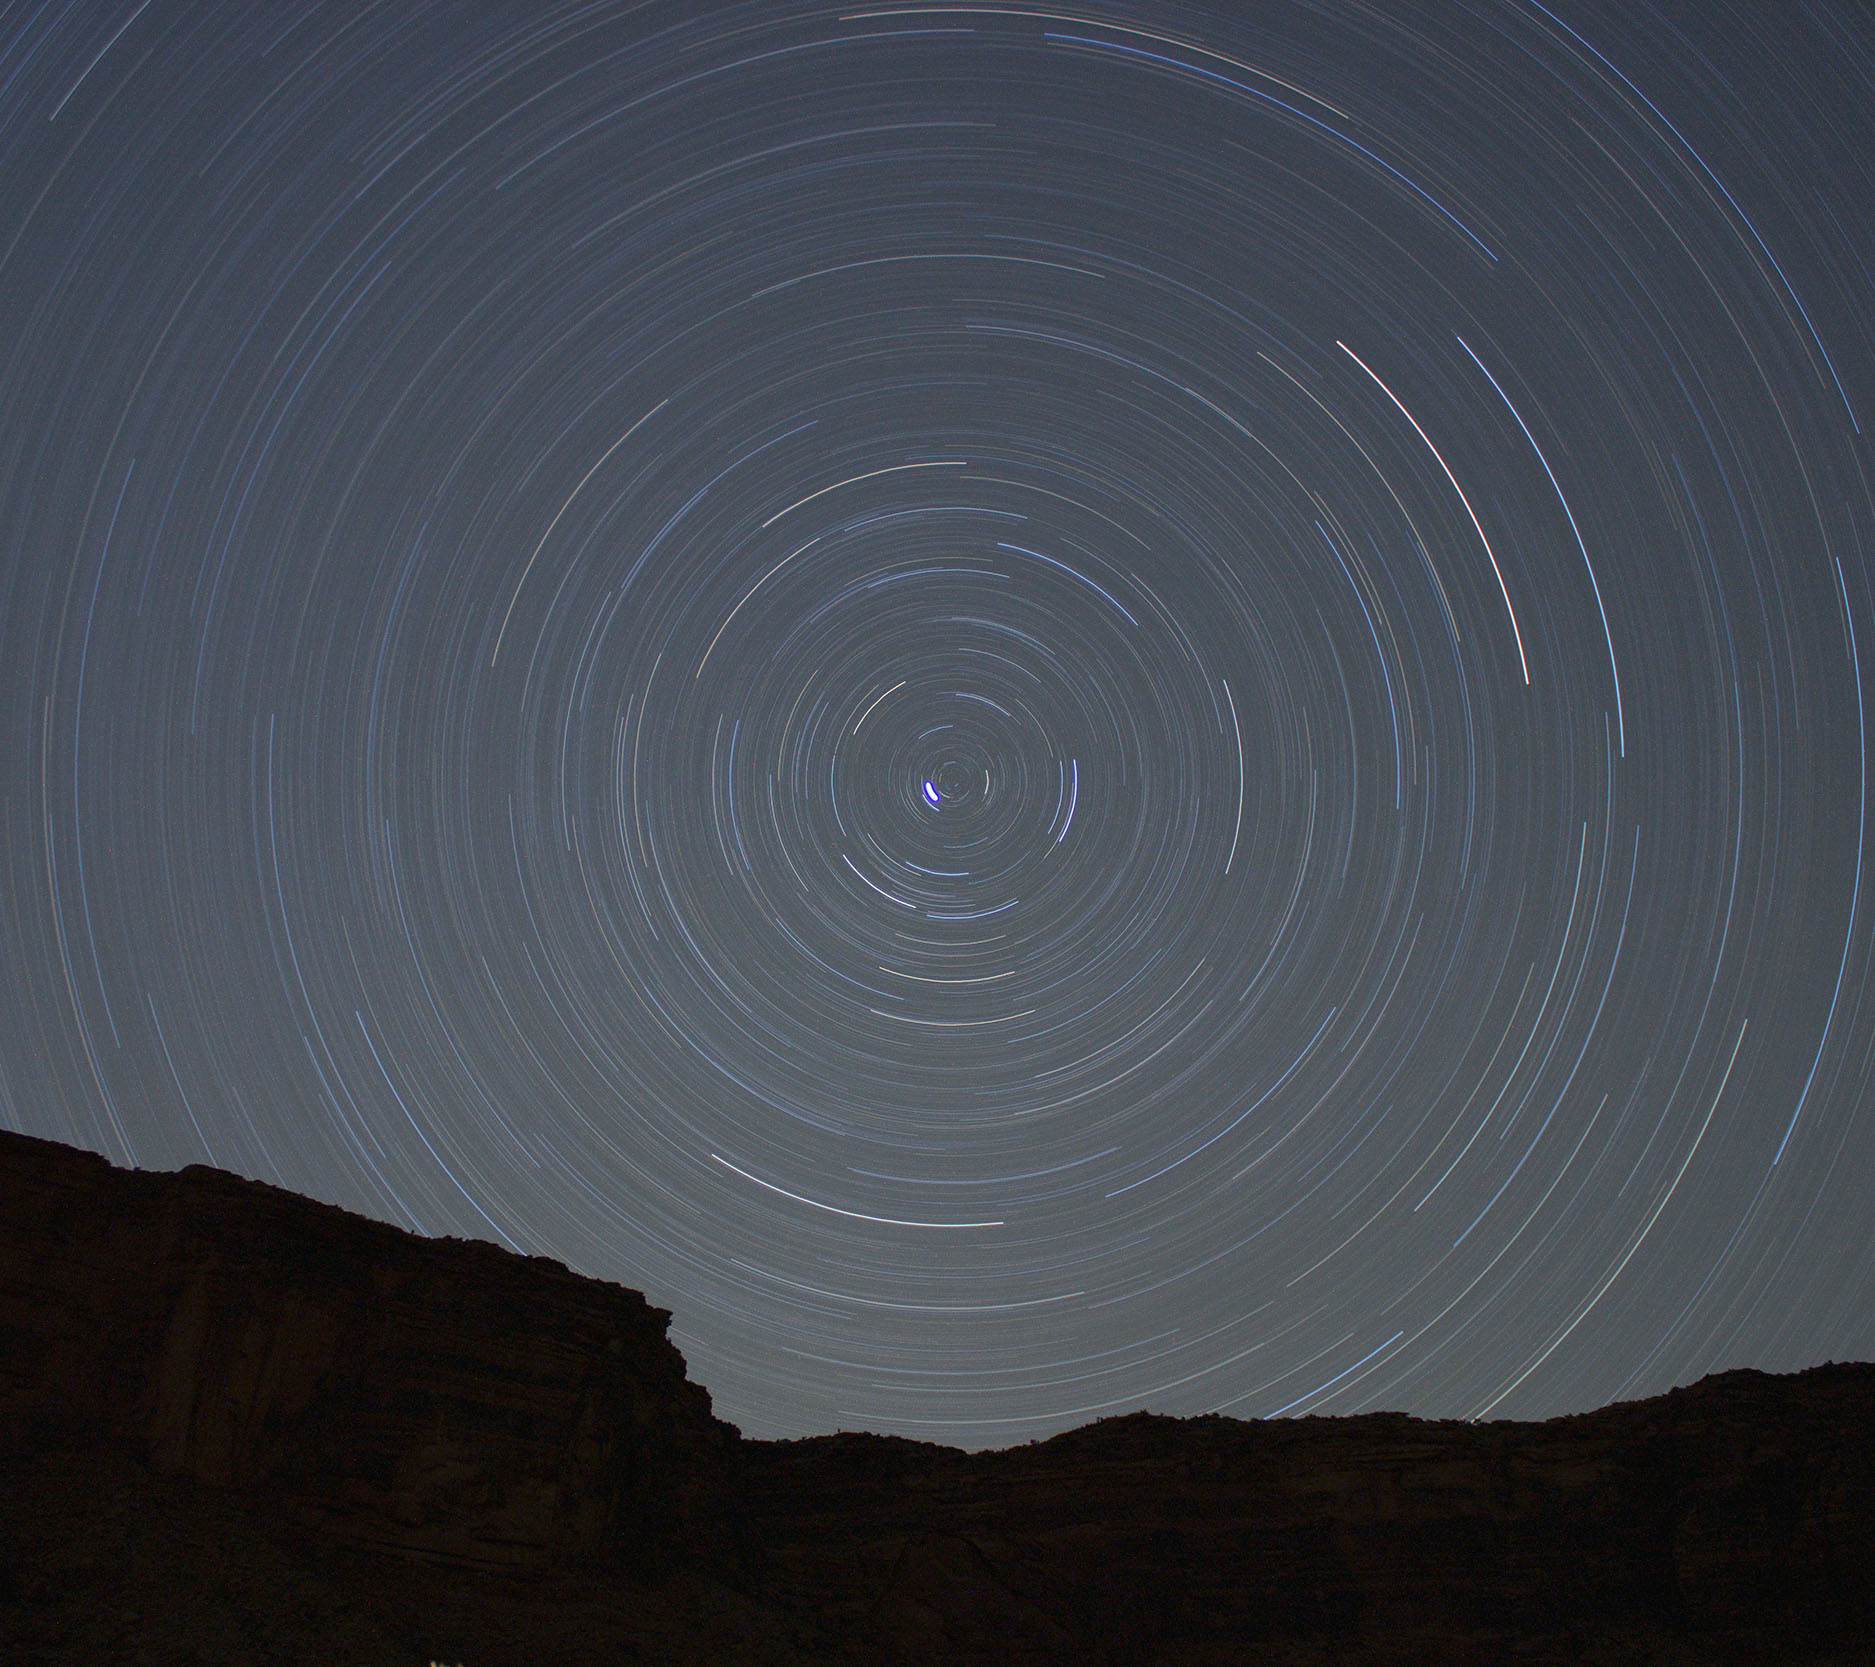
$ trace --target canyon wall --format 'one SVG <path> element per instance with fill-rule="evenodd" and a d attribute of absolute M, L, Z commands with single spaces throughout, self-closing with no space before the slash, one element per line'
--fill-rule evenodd
<path fill-rule="evenodd" d="M 585 1662 L 1121 1663 L 1870 1662 L 1875 1631 L 1875 1365 L 1832 1365 L 1785 1377 L 1732 1371 L 1656 1398 L 1540 1423 L 1439 1423 L 1393 1414 L 1255 1422 L 1128 1415 L 1005 1452 L 976 1453 L 867 1434 L 752 1443 L 718 1420 L 665 1335 L 669 1316 L 635 1293 L 478 1243 L 430 1240 L 204 1168 L 142 1175 L 65 1147 L 0 1133 L 0 1450 L 15 1498 L 0 1587 L 34 1595 L 48 1643 L 34 1655 L 0 1625 L 0 1656 L 47 1663 L 114 1658 L 91 1616 L 146 1613 L 197 1565 L 233 1565 L 261 1538 L 317 1573 L 331 1615 L 375 1617 L 392 1660 L 460 1659 L 468 1667 Z M 175 1540 L 212 1519 L 220 1551 L 169 1557 L 163 1582 L 93 1553 L 55 1551 L 31 1493 L 61 1491 L 61 1545 L 100 1544 L 94 1516 L 114 1508 L 119 1533 Z M 239 1595 L 221 1576 L 188 1602 L 165 1637 Z M 278 1659 L 338 1644 L 315 1630 Z"/>
<path fill-rule="evenodd" d="M 718 1423 L 665 1334 L 670 1316 L 637 1293 L 475 1242 L 425 1239 L 259 1183 L 196 1166 L 174 1175 L 122 1171 L 90 1153 L 0 1133 L 0 1446 L 39 1452 L 106 1442 L 135 1455 L 157 1473 L 275 1493 L 297 1517 L 347 1541 L 496 1569 L 638 1542 L 647 1552 L 720 1491 L 721 1460 L 734 1431 Z"/>

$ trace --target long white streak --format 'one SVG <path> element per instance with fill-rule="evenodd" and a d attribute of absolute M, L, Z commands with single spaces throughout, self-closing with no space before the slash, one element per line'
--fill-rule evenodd
<path fill-rule="evenodd" d="M 865 875 L 851 860 L 845 853 L 841 853 L 841 859 L 858 878 L 881 896 L 898 905 L 910 909 L 915 909 L 916 905 L 885 890 Z"/>
<path fill-rule="evenodd" d="M 1611 1287 L 1658 1219 L 1690 1164 L 1722 1097 L 1748 1025 L 1748 1019 L 1743 1021 L 1731 1056 L 1700 1130 L 1674 1178 L 1623 1257 L 1574 1319 L 1521 1374 L 1474 1414 L 1471 1421 L 1480 1420 L 1514 1390 L 1554 1352 L 1582 1321 Z"/>
<path fill-rule="evenodd" d="M 1228 855 L 1224 872 L 1229 873 L 1240 835 L 1245 791 L 1245 768 L 1241 732 L 1232 695 L 1227 680 L 1220 679 L 1224 689 L 1232 718 L 1236 742 L 1239 771 L 1239 786 L 1236 821 L 1231 849 Z"/>
<path fill-rule="evenodd" d="M 150 3 L 150 0 L 143 0 L 92 59 L 60 100 L 48 117 L 48 121 L 55 120 L 66 105 L 102 59 L 137 20 Z"/>
<path fill-rule="evenodd" d="M 531 570 L 558 522 L 586 484 L 611 455 L 647 421 L 667 404 L 669 400 L 661 400 L 628 428 L 600 457 L 589 469 L 558 510 L 526 563 L 518 580 L 491 652 L 490 666 L 494 665 L 514 609 Z"/>
<path fill-rule="evenodd" d="M 1054 844 L 1058 845 L 1065 839 L 1071 826 L 1078 802 L 1078 760 L 1071 759 L 1072 783 L 1066 818 Z"/>
<path fill-rule="evenodd" d="M 938 460 L 932 461 L 889 466 L 857 475 L 831 484 L 808 494 L 762 522 L 763 529 L 822 495 L 863 480 L 891 473 L 923 468 L 961 468 L 969 466 L 969 460 Z"/>
<path fill-rule="evenodd" d="M 699 677 L 718 640 L 740 610 L 773 575 L 818 541 L 821 536 L 817 534 L 805 544 L 786 556 L 759 579 L 728 613 L 699 662 L 692 679 Z"/>
<path fill-rule="evenodd" d="M 1843 952 L 1830 1005 L 1812 1064 L 1787 1128 L 1771 1164 L 1778 1164 L 1800 1117 L 1818 1069 L 1841 994 L 1857 920 L 1866 836 L 1868 791 L 1866 722 L 1858 652 L 1854 633 L 1853 616 L 1840 561 L 1835 562 L 1850 648 L 1857 696 L 1858 724 L 1858 752 L 1861 768 L 1856 865 L 1849 917 L 1845 930 Z"/>
<path fill-rule="evenodd" d="M 943 985 L 973 984 L 996 981 L 1016 976 L 1018 969 L 987 975 L 949 979 L 913 974 L 889 967 L 881 967 L 880 972 L 906 979 Z"/>
<path fill-rule="evenodd" d="M 1492 384 L 1521 428 L 1549 478 L 1567 517 L 1588 573 L 1597 604 L 1611 666 L 1617 714 L 1618 745 L 1620 756 L 1625 759 L 1625 732 L 1621 688 L 1612 637 L 1596 574 L 1570 507 L 1554 474 L 1530 430 L 1496 379 L 1462 337 L 1458 337 L 1459 344 Z"/>
<path fill-rule="evenodd" d="M 736 1265 L 761 1278 L 818 1296 L 855 1305 L 911 1312 L 950 1313 L 974 1313 L 1002 1311 L 1048 1305 L 1084 1297 L 1087 1292 L 1077 1290 L 1053 1296 L 1012 1302 L 973 1304 L 937 1304 L 907 1303 L 865 1298 L 796 1281 L 733 1257 Z"/>
<path fill-rule="evenodd" d="M 852 734 L 856 734 L 874 708 L 889 695 L 906 686 L 907 680 L 902 680 L 884 691 L 872 701 L 854 724 Z"/>
<path fill-rule="evenodd" d="M 1491 563 L 1509 616 L 1517 646 L 1524 683 L 1529 686 L 1530 678 L 1521 634 L 1504 577 L 1479 520 L 1449 467 L 1426 433 L 1384 382 L 1344 343 L 1337 341 L 1337 345 L 1369 375 L 1401 413 L 1432 452 L 1467 512 Z"/>
<path fill-rule="evenodd" d="M 893 1019 L 901 1022 L 939 1028 L 976 1028 L 1009 1022 L 1033 1015 L 1038 1010 L 1034 1009 L 977 1020 L 957 1020 L 951 1021 L 917 1018 L 910 1015 L 886 1010 L 868 1009 L 881 1018 Z"/>
<path fill-rule="evenodd" d="M 718 1154 L 712 1152 L 711 1159 L 756 1185 L 811 1207 L 846 1217 L 891 1225 L 945 1230 L 998 1227 L 1005 1225 L 1002 1220 L 943 1223 L 905 1220 L 851 1211 L 814 1200 L 767 1182 L 732 1164 Z"/>

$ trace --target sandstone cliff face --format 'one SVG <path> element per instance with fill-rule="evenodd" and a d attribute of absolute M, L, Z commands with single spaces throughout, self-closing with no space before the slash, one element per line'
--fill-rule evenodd
<path fill-rule="evenodd" d="M 0 1134 L 0 1446 L 38 1452 L 106 1441 L 138 1456 L 155 1472 L 274 1493 L 301 1518 L 342 1540 L 490 1568 L 513 1567 L 638 1539 L 648 1546 L 715 1492 L 728 1437 L 664 1333 L 670 1317 L 635 1293 L 482 1244 L 426 1240 L 264 1185 L 199 1167 L 172 1176 L 125 1172 L 86 1152 Z"/>
<path fill-rule="evenodd" d="M 25 1662 L 345 1659 L 493 1667 L 636 1661 L 790 1663 L 1871 1663 L 1875 1651 L 1875 1366 L 1840 1365 L 1782 1378 L 1734 1371 L 1658 1398 L 1537 1424 L 1433 1423 L 1395 1415 L 1253 1423 L 1130 1415 L 1007 1452 L 976 1454 L 872 1435 L 747 1443 L 715 1419 L 664 1334 L 668 1317 L 635 1294 L 476 1243 L 428 1241 L 214 1171 L 128 1175 L 84 1153 L 0 1133 L 0 1659 Z"/>

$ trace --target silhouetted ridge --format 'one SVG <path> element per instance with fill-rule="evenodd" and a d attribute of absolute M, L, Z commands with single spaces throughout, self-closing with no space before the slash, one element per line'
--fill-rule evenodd
<path fill-rule="evenodd" d="M 866 1434 L 751 1443 L 717 1419 L 665 1336 L 669 1315 L 630 1291 L 480 1243 L 428 1239 L 200 1166 L 169 1176 L 124 1171 L 66 1146 L 0 1133 L 0 1657 L 8 1661 L 461 1661 L 468 1667 L 552 1661 L 979 1662 L 1864 1662 L 1875 1616 L 1875 1366 L 1836 1364 L 1788 1377 L 1733 1370 L 1657 1398 L 1538 1424 L 1430 1422 L 1395 1414 L 1266 1422 L 1126 1415 L 1003 1452 L 975 1453 Z"/>

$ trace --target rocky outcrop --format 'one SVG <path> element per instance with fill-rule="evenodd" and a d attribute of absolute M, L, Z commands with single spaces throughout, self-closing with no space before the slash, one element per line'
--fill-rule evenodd
<path fill-rule="evenodd" d="M 159 1473 L 270 1493 L 302 1521 L 341 1541 L 495 1569 L 632 1545 L 654 1555 L 678 1522 L 714 1509 L 731 1428 L 717 1424 L 665 1333 L 670 1316 L 635 1293 L 479 1243 L 424 1239 L 262 1184 L 196 1166 L 173 1176 L 121 1171 L 88 1152 L 0 1133 L 0 1446 L 33 1453 L 107 1443 Z"/>
<path fill-rule="evenodd" d="M 1537 1424 L 1428 1422 L 1393 1414 L 1253 1423 L 1129 1415 L 1011 1451 L 975 1454 L 874 1435 L 747 1443 L 715 1419 L 664 1334 L 668 1317 L 635 1294 L 476 1243 L 429 1241 L 218 1172 L 136 1175 L 60 1146 L 0 1136 L 0 1659 L 56 1663 L 109 1659 L 461 1661 L 466 1667 L 620 1661 L 818 1663 L 1853 1663 L 1875 1655 L 1875 1366 L 1838 1365 L 1784 1377 L 1733 1371 L 1658 1398 Z"/>
<path fill-rule="evenodd" d="M 1875 1659 L 1856 1650 L 1875 1636 L 1875 1367 L 1840 1365 L 1785 1378 L 1734 1371 L 1660 1398 L 1536 1424 L 1429 1422 L 1392 1414 L 1258 1423 L 1129 1415 L 1024 1448 L 975 1456 L 863 1435 L 744 1447 L 742 1498 L 753 1538 L 771 1549 L 772 1580 L 802 1593 L 839 1594 L 847 1627 L 870 1638 L 875 1660 L 968 1662 L 1081 1660 L 1118 1662 L 1582 1660 L 1600 1650 L 1638 1661 Z"/>

